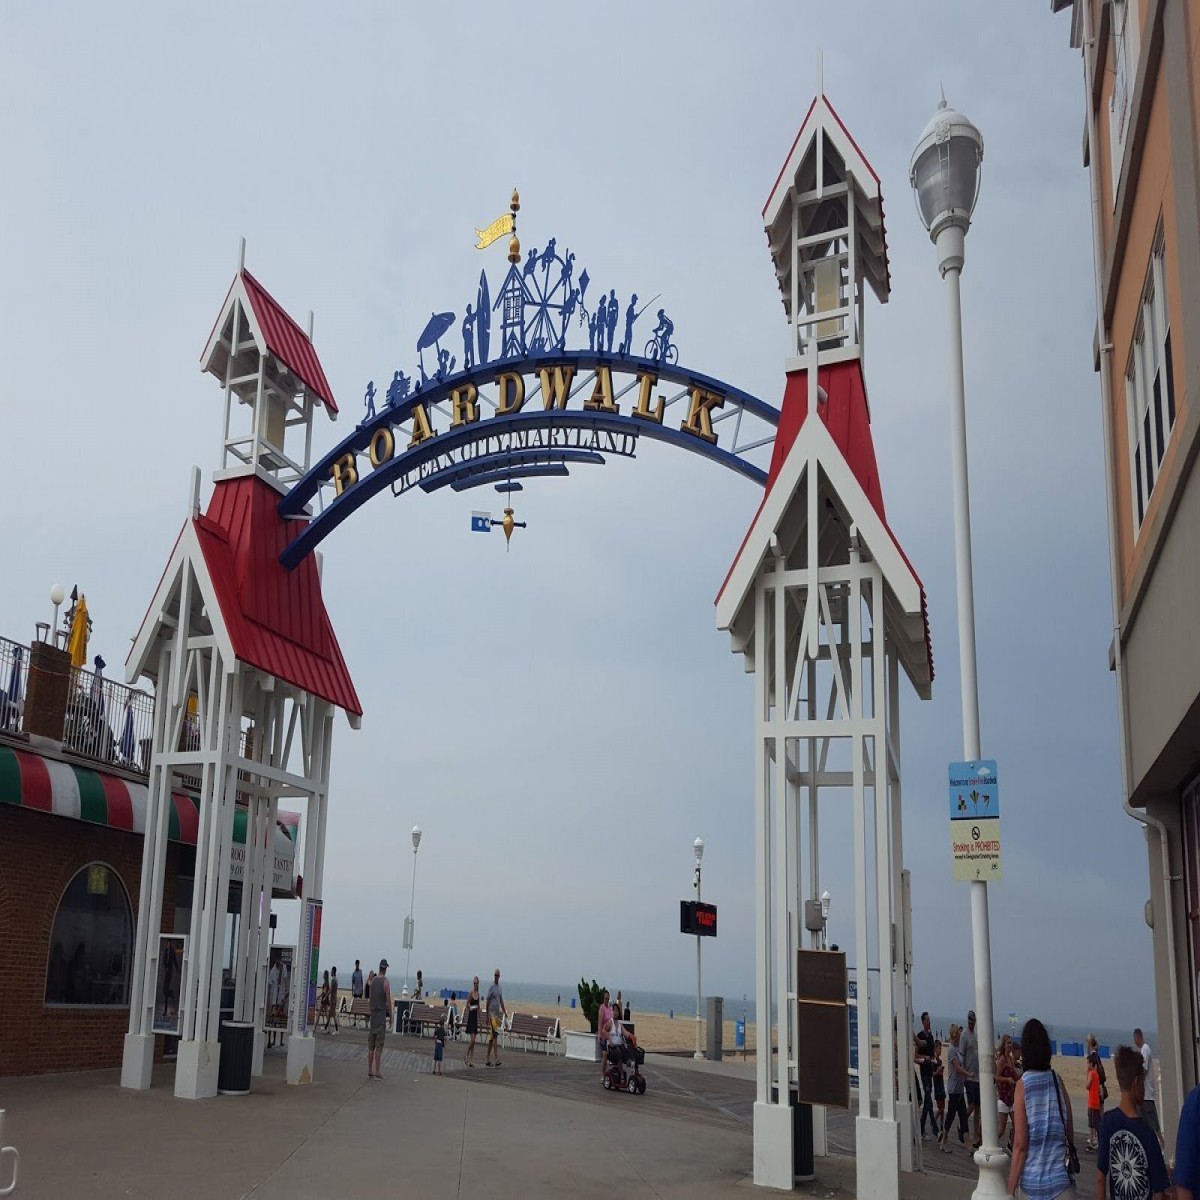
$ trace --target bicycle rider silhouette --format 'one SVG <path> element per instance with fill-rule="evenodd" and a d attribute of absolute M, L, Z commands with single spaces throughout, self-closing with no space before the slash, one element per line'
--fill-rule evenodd
<path fill-rule="evenodd" d="M 664 309 L 660 308 L 657 312 L 658 322 L 653 331 L 653 337 L 657 344 L 659 358 L 665 362 L 671 344 L 670 339 L 674 329 L 674 324 L 666 315 Z"/>

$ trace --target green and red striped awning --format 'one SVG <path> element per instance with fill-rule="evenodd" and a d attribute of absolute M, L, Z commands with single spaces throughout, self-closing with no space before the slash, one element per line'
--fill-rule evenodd
<path fill-rule="evenodd" d="M 144 836 L 148 795 L 147 786 L 115 775 L 50 758 L 31 751 L 0 745 L 0 803 L 75 819 Z M 188 845 L 197 844 L 199 822 L 198 799 L 182 792 L 174 792 L 169 813 L 169 840 Z M 274 848 L 279 876 L 279 858 L 293 858 L 300 815 L 280 810 Z M 247 811 L 240 807 L 235 809 L 233 837 L 235 845 L 246 845 Z"/>

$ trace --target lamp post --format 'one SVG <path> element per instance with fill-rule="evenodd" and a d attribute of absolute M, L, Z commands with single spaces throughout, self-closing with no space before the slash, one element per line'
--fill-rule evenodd
<path fill-rule="evenodd" d="M 696 942 L 697 969 L 696 1014 L 695 1022 L 696 1040 L 694 1058 L 700 1060 L 704 1058 L 701 1037 L 701 937 L 697 929 Z M 695 857 L 694 884 L 697 902 L 701 901 L 701 864 L 704 848 L 704 843 L 701 837 L 697 836 L 693 843 Z"/>
<path fill-rule="evenodd" d="M 410 913 L 406 920 L 403 943 L 406 950 L 406 964 L 404 990 L 404 994 L 407 995 L 410 960 L 414 937 L 414 929 L 413 912 L 415 897 L 415 881 L 417 853 L 422 836 L 422 832 L 419 826 L 414 826 L 411 832 L 414 860 L 412 876 L 412 889 L 410 897 Z"/>
<path fill-rule="evenodd" d="M 831 905 L 831 894 L 827 889 L 822 892 L 820 899 L 822 919 L 822 949 L 828 949 L 827 930 L 827 926 Z"/>
<path fill-rule="evenodd" d="M 52 585 L 50 592 L 50 599 L 54 609 L 53 623 L 51 627 L 49 641 L 52 646 L 56 643 L 58 626 L 59 610 L 65 598 L 65 589 L 57 582 Z"/>
<path fill-rule="evenodd" d="M 980 741 L 967 452 L 960 288 L 966 236 L 978 195 L 984 141 L 978 129 L 964 115 L 948 107 L 943 94 L 937 110 L 923 132 L 911 160 L 910 176 L 920 217 L 936 247 L 941 275 L 947 281 L 951 332 L 951 439 L 964 759 L 974 762 L 980 758 Z M 995 1041 L 992 995 L 987 882 L 975 879 L 970 883 L 973 950 L 978 1024 L 982 1145 L 974 1157 L 980 1174 L 973 1196 L 978 1199 L 1007 1196 L 1008 1157 L 998 1144 L 998 1119 L 993 1052 Z"/>

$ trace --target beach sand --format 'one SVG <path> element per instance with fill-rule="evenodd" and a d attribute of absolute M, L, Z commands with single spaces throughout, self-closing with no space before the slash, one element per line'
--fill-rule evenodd
<path fill-rule="evenodd" d="M 695 1050 L 695 1014 L 677 1013 L 674 1018 L 658 1013 L 641 1013 L 631 1007 L 631 1017 L 639 1044 L 649 1053 L 683 1053 Z M 1077 1129 L 1086 1129 L 1086 1059 L 1079 1057 L 1056 1056 L 1052 1062 L 1072 1099 Z M 587 1022 L 579 1008 L 530 1003 L 517 998 L 506 1002 L 509 1011 L 559 1016 L 563 1029 L 588 1030 Z M 723 1053 L 726 1058 L 742 1060 L 743 1050 L 735 1047 L 735 1018 L 727 1018 L 723 1024 Z M 755 1055 L 755 1024 L 747 1020 L 746 1037 L 746 1059 L 753 1062 Z M 1118 1091 L 1111 1060 L 1105 1064 L 1110 1095 L 1109 1106 L 1116 1103 Z M 701 1021 L 701 1047 L 706 1047 L 707 1030 L 706 1022 Z"/>

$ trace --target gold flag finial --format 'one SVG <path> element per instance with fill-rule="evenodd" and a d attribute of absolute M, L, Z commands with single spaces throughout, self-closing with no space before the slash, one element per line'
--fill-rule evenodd
<path fill-rule="evenodd" d="M 514 232 L 509 244 L 508 261 L 513 264 L 518 264 L 521 260 L 521 249 L 519 239 Z"/>
<path fill-rule="evenodd" d="M 511 198 L 510 205 L 510 209 L 514 214 L 518 212 L 520 208 L 520 200 L 518 190 L 514 187 Z"/>

